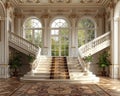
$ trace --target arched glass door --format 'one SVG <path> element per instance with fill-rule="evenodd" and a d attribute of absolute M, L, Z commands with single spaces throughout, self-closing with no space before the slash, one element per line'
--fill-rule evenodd
<path fill-rule="evenodd" d="M 84 44 L 89 42 L 95 38 L 95 32 L 96 28 L 95 30 L 95 25 L 93 21 L 91 19 L 87 18 L 84 18 L 81 20 L 80 21 L 78 24 L 78 47 L 83 46 L 81 45 L 85 45 Z"/>
<path fill-rule="evenodd" d="M 55 20 L 54 20 L 51 26 L 51 56 L 68 56 L 69 52 L 69 34 L 68 23 L 63 19 L 57 19 Z"/>
<path fill-rule="evenodd" d="M 42 25 L 40 21 L 35 17 L 30 17 L 32 18 L 29 18 L 25 21 L 24 26 L 24 38 L 28 39 L 27 40 L 40 47 L 42 47 Z"/>

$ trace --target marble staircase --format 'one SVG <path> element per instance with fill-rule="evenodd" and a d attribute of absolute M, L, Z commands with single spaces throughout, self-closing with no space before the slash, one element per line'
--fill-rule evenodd
<path fill-rule="evenodd" d="M 85 72 L 84 71 L 81 64 L 80 63 L 77 57 L 51 57 L 41 56 L 35 60 L 32 65 L 32 70 L 26 74 L 21 79 L 21 80 L 34 81 L 42 81 L 40 80 L 45 81 L 76 81 L 83 82 L 85 81 L 90 82 L 94 82 L 99 81 L 99 78 L 95 76 L 92 72 L 87 73 Z"/>
<path fill-rule="evenodd" d="M 65 79 L 69 79 L 69 74 L 68 70 L 67 65 L 66 57 L 51 57 L 41 56 L 35 60 L 32 65 L 32 70 L 26 74 L 24 75 L 25 76 L 20 79 L 23 80 L 33 80 L 37 81 L 42 80 L 51 80 L 55 79 L 57 80 L 61 79 L 59 80 Z"/>
<path fill-rule="evenodd" d="M 39 80 L 50 79 L 51 66 L 52 62 L 51 64 L 52 60 L 52 57 L 41 56 L 35 60 L 32 65 L 32 70 L 26 74 L 25 73 L 24 77 L 21 78 L 21 80 Z"/>
<path fill-rule="evenodd" d="M 78 59 L 78 57 L 67 57 L 68 68 L 69 70 L 70 80 L 78 80 L 82 82 L 99 82 L 99 79 L 100 78 L 96 77 L 96 75 L 91 72 L 85 72 L 82 67 L 82 63 L 81 65 Z"/>

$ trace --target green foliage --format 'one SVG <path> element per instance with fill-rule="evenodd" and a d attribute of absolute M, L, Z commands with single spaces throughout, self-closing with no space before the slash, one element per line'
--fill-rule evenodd
<path fill-rule="evenodd" d="M 51 53 L 52 53 L 52 56 L 59 56 L 61 54 L 61 56 L 68 56 L 68 50 L 69 50 L 69 42 L 68 41 L 69 41 L 69 37 L 68 36 L 69 33 L 68 33 L 69 31 L 67 29 L 60 29 L 58 32 L 59 33 L 59 36 L 56 36 L 55 37 L 54 36 L 51 38 L 51 43 L 53 44 L 51 45 L 52 51 Z M 61 51 L 60 50 L 61 49 Z M 57 34 L 57 33 L 56 33 Z M 54 35 L 54 34 L 53 35 Z"/>
<path fill-rule="evenodd" d="M 104 68 L 110 65 L 110 61 L 108 59 L 109 55 L 107 51 L 105 51 L 101 54 L 100 54 L 99 58 L 99 62 L 98 63 L 101 68 Z"/>
<path fill-rule="evenodd" d="M 19 68 L 22 66 L 21 56 L 22 57 L 20 53 L 18 52 L 14 52 L 16 53 L 12 54 L 12 56 L 11 56 L 9 61 L 10 69 L 10 75 L 14 77 L 18 77 Z"/>
<path fill-rule="evenodd" d="M 89 56 L 84 57 L 85 62 L 92 62 L 93 58 L 92 55 L 87 55 Z"/>
<path fill-rule="evenodd" d="M 29 53 L 28 60 L 29 62 L 33 62 L 35 59 L 35 57 L 30 55 Z"/>
<path fill-rule="evenodd" d="M 22 64 L 21 60 L 21 56 L 20 53 L 16 52 L 12 57 L 11 59 L 10 57 L 10 63 L 9 61 L 10 67 L 11 69 L 15 69 L 19 68 Z"/>

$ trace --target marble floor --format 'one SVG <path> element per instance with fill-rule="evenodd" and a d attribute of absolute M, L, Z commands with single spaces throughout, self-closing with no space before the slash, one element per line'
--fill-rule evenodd
<path fill-rule="evenodd" d="M 100 82 L 96 83 L 88 83 L 86 82 L 82 83 L 78 81 L 76 82 L 59 81 L 55 81 L 49 82 L 51 81 L 29 82 L 22 82 L 18 80 L 12 79 L 14 78 L 6 79 L 0 79 L 0 96 L 120 96 L 120 80 L 110 79 L 111 78 L 100 77 Z"/>

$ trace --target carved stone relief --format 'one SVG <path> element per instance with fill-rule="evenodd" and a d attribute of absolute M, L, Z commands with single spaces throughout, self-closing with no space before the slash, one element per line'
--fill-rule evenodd
<path fill-rule="evenodd" d="M 69 0 L 50 0 L 51 3 L 69 3 L 71 1 Z"/>
<path fill-rule="evenodd" d="M 21 4 L 22 3 L 40 3 L 40 0 L 19 0 Z"/>
<path fill-rule="evenodd" d="M 80 0 L 80 3 L 100 3 L 101 0 Z"/>

